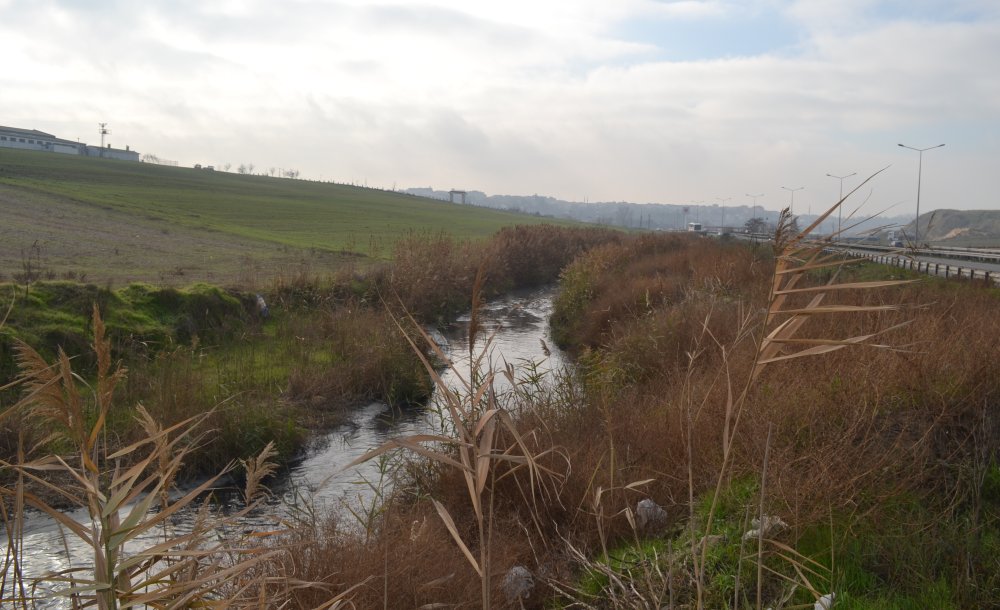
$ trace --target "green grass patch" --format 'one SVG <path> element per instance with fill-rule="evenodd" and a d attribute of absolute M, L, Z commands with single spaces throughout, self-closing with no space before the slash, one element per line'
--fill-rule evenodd
<path fill-rule="evenodd" d="M 152 266 L 163 278 L 160 282 L 188 277 L 196 270 L 215 269 L 230 274 L 229 281 L 251 264 L 235 260 L 247 256 L 258 262 L 279 258 L 290 267 L 297 259 L 312 259 L 317 266 L 344 263 L 328 255 L 345 253 L 377 259 L 389 258 L 397 241 L 414 232 L 443 232 L 459 238 L 486 238 L 504 226 L 546 224 L 572 225 L 576 223 L 472 206 L 455 204 L 393 192 L 329 183 L 257 176 L 4 149 L 0 151 L 0 210 L 15 227 L 17 239 L 0 248 L 0 274 L 16 275 L 36 245 L 40 249 L 39 264 L 57 274 L 86 270 L 94 278 L 149 277 Z M 144 250 L 160 251 L 158 256 L 144 260 Z"/>
<path fill-rule="evenodd" d="M 236 296 L 215 287 L 202 284 L 183 289 L 163 288 L 137 284 L 114 290 L 91 285 L 57 281 L 35 283 L 25 292 L 24 287 L 0 284 L 0 307 L 5 311 L 13 303 L 7 322 L 0 332 L 0 378 L 14 378 L 14 348 L 17 339 L 27 343 L 49 360 L 54 359 L 60 348 L 78 361 L 77 368 L 86 372 L 94 364 L 90 348 L 93 307 L 97 306 L 100 310 L 117 357 L 154 353 L 174 345 L 189 343 L 197 338 L 202 341 L 220 341 L 243 327 L 248 316 L 244 303 Z"/>

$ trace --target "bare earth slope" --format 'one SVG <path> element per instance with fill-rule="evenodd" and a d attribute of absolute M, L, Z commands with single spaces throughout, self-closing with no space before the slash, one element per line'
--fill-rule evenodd
<path fill-rule="evenodd" d="M 942 246 L 966 247 L 1000 247 L 1000 210 L 958 210 L 940 209 L 921 215 L 919 221 L 921 242 L 927 242 Z M 904 228 L 906 235 L 914 235 L 915 224 L 912 222 Z"/>

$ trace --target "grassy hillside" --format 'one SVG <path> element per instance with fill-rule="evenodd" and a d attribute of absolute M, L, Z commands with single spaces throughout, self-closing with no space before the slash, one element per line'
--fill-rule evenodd
<path fill-rule="evenodd" d="M 10 278 L 34 261 L 48 273 L 69 278 L 85 273 L 88 280 L 149 280 L 167 283 L 189 283 L 194 280 L 232 281 L 237 274 L 272 275 L 296 266 L 333 264 L 361 256 L 385 257 L 399 238 L 412 231 L 445 231 L 457 237 L 484 237 L 504 226 L 548 222 L 542 218 L 454 204 L 383 191 L 342 185 L 40 153 L 0 149 L 0 212 L 6 220 L 0 230 L 0 273 Z"/>

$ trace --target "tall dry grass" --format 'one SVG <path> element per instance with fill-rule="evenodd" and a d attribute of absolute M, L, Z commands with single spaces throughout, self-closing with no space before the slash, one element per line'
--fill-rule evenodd
<path fill-rule="evenodd" d="M 399 334 L 384 305 L 394 294 L 422 322 L 438 322 L 467 309 L 477 268 L 484 269 L 483 296 L 554 279 L 559 267 L 583 248 L 617 237 L 611 231 L 549 227 L 506 229 L 490 240 L 466 241 L 443 235 L 414 234 L 399 242 L 392 263 L 365 271 L 343 268 L 325 278 L 319 268 L 297 269 L 293 275 L 278 277 L 264 295 L 274 315 L 265 323 L 256 314 L 256 298 L 243 294 L 243 307 L 217 304 L 221 293 L 205 289 L 190 297 L 172 335 L 159 332 L 155 340 L 122 326 L 110 334 L 115 355 L 125 359 L 132 370 L 117 405 L 109 410 L 108 431 L 124 446 L 145 435 L 130 414 L 129 406 L 140 401 L 160 420 L 170 425 L 211 410 L 208 426 L 218 431 L 215 442 L 198 447 L 182 475 L 190 478 L 214 471 L 229 462 L 258 452 L 273 440 L 283 461 L 302 450 L 308 430 L 341 422 L 347 409 L 377 399 L 393 404 L 419 403 L 428 397 L 432 384 L 419 359 Z M 169 318 L 182 302 L 179 292 L 136 286 L 122 292 Z M 52 351 L 61 348 L 86 366 L 78 372 L 92 377 L 94 362 L 82 333 L 49 333 Z M 60 302 L 70 299 L 76 308 L 89 307 L 88 297 L 113 299 L 110 291 L 66 285 L 50 286 L 50 291 L 61 291 Z M 0 429 L 0 457 L 14 458 L 20 430 L 8 423 Z M 41 441 L 48 433 L 39 429 L 37 438 L 25 438 L 26 442 Z M 17 397 L 12 391 L 0 396 L 8 404 Z M 31 316 L 16 316 L 18 324 L 30 324 Z"/>
<path fill-rule="evenodd" d="M 397 242 L 391 266 L 372 278 L 382 293 L 396 295 L 411 315 L 424 322 L 433 322 L 469 309 L 473 286 L 478 272 L 482 270 L 485 282 L 481 289 L 484 298 L 490 298 L 514 289 L 534 287 L 555 281 L 562 269 L 581 253 L 600 244 L 611 243 L 621 239 L 623 234 L 614 230 L 591 228 L 570 228 L 547 225 L 505 227 L 487 241 L 458 240 L 444 234 L 431 235 L 413 234 Z"/>
<path fill-rule="evenodd" d="M 939 549 L 953 544 L 942 525 L 985 503 L 982 485 L 1000 448 L 997 422 L 988 408 L 1000 398 L 1000 376 L 990 350 L 1000 322 L 993 316 L 997 295 L 981 287 L 935 282 L 901 283 L 864 264 L 857 268 L 788 229 L 788 217 L 776 251 L 770 255 L 738 246 L 657 236 L 626 239 L 594 249 L 563 272 L 563 295 L 579 345 L 581 379 L 521 411 L 515 422 L 522 432 L 535 431 L 532 452 L 558 447 L 569 467 L 549 502 L 533 508 L 516 485 L 488 487 L 494 534 L 489 539 L 494 604 L 503 603 L 496 578 L 512 565 L 527 565 L 536 576 L 536 592 L 513 606 L 542 607 L 554 598 L 572 607 L 666 607 L 749 607 L 811 605 L 828 592 L 864 594 L 850 578 L 860 570 L 918 588 L 923 575 L 950 574 L 964 583 L 958 607 L 980 604 L 987 598 L 970 591 L 993 582 L 979 546 L 963 543 L 958 559 L 935 550 L 913 578 L 915 548 Z M 460 541 L 479 565 L 479 520 L 457 452 L 448 453 L 459 465 L 414 461 L 367 553 L 340 523 L 303 570 L 334 569 L 343 584 L 374 574 L 379 585 L 357 590 L 359 604 L 380 607 L 482 604 L 483 579 L 461 550 L 446 552 Z M 666 510 L 666 546 L 637 527 L 635 502 L 650 497 Z M 922 505 L 922 538 L 901 545 L 899 506 Z M 780 515 L 790 530 L 741 541 L 753 519 Z M 585 593 L 588 571 L 602 572 L 606 589 Z M 851 551 L 861 538 L 874 551 L 860 556 Z M 430 498 L 446 508 L 448 519 L 442 520 Z M 980 508 L 980 523 L 989 523 L 988 508 Z"/>
<path fill-rule="evenodd" d="M 332 282 L 302 270 L 294 277 L 276 282 L 267 299 L 279 314 L 268 329 L 253 324 L 231 343 L 204 344 L 195 337 L 166 350 L 128 354 L 134 370 L 122 392 L 109 392 L 91 406 L 71 389 L 91 375 L 73 378 L 67 355 L 60 355 L 62 404 L 52 394 L 44 410 L 30 393 L 12 412 L 34 413 L 31 427 L 18 424 L 19 432 L 35 431 L 38 451 L 58 451 L 40 461 L 16 455 L 17 444 L 11 447 L 8 469 L 30 485 L 14 484 L 12 496 L 26 498 L 59 520 L 59 508 L 80 503 L 90 506 L 94 522 L 88 543 L 100 545 L 105 558 L 96 577 L 73 580 L 66 592 L 71 598 L 106 605 L 132 600 L 196 599 L 237 592 L 241 603 L 250 599 L 240 583 L 254 581 L 258 591 L 311 599 L 316 605 L 341 603 L 344 598 L 305 588 L 285 570 L 284 554 L 265 571 L 259 562 L 241 572 L 232 564 L 224 579 L 204 571 L 182 588 L 162 588 L 146 599 L 133 586 L 142 570 L 160 569 L 151 554 L 147 562 L 123 558 L 123 544 L 134 538 L 129 532 L 153 528 L 164 522 L 135 508 L 122 523 L 114 521 L 115 506 L 101 502 L 156 497 L 165 517 L 177 510 L 162 493 L 179 477 L 210 470 L 237 458 L 260 474 L 269 468 L 247 456 L 258 449 L 274 458 L 275 447 L 287 457 L 302 437 L 299 421 L 329 422 L 314 412 L 374 398 L 395 401 L 426 395 L 430 371 L 403 339 L 383 305 L 383 295 L 398 294 L 405 306 L 423 319 L 438 319 L 466 306 L 471 281 L 483 297 L 511 288 L 549 281 L 569 257 L 594 244 L 617 238 L 615 232 L 543 228 L 535 230 L 510 229 L 493 241 L 475 243 L 417 236 L 402 245 L 395 265 L 368 273 L 341 273 Z M 510 462 L 518 460 L 496 449 L 519 437 L 500 410 L 490 407 L 475 437 L 476 476 L 482 481 L 494 476 L 495 466 L 480 474 L 482 456 L 503 463 L 501 481 L 521 481 Z M 241 557 L 239 549 L 205 543 L 206 555 L 186 549 L 187 563 L 169 558 L 173 543 L 203 544 L 204 539 L 167 539 L 156 548 L 157 560 L 184 570 L 214 563 L 216 557 Z M 102 333 L 94 385 L 111 388 L 126 379 L 103 369 L 113 356 Z M 50 474 L 57 471 L 79 482 L 84 490 L 62 493 Z M 188 429 L 196 421 L 213 432 L 214 442 L 198 442 Z M 40 376 L 44 359 L 34 353 L 31 376 Z M 149 408 L 138 421 L 132 406 L 141 399 Z M 65 425 L 81 426 L 81 420 L 93 427 L 63 435 Z M 337 590 L 342 597 L 367 578 L 360 578 Z M 479 570 L 487 585 L 478 587 L 489 594 L 489 570 Z M 276 549 L 258 550 L 261 557 L 278 558 Z M 70 456 L 79 454 L 82 463 L 69 468 Z M 109 467 L 128 474 L 123 478 L 107 474 Z M 206 536 L 213 526 L 206 520 L 199 531 Z M 91 595 L 77 585 L 81 582 L 99 592 Z M 488 494 L 478 481 L 473 487 L 479 495 Z M 495 397 L 490 394 L 476 398 L 486 404 Z M 144 472 L 158 467 L 161 479 Z M 260 478 L 247 472 L 250 487 Z M 476 540 L 462 532 L 455 540 Z M 536 465 L 523 464 L 537 477 Z M 114 489 L 102 489 L 97 483 L 110 483 Z M 532 257 L 519 251 L 532 247 Z M 80 411 L 69 415 L 67 404 Z M 480 555 L 479 564 L 492 563 Z M 185 495 L 182 505 L 194 501 Z"/>
<path fill-rule="evenodd" d="M 702 330 L 689 335 L 687 358 L 653 359 L 648 369 L 658 373 L 624 385 L 625 394 L 611 399 L 618 407 L 614 421 L 592 410 L 593 420 L 607 422 L 609 440 L 573 464 L 599 473 L 608 457 L 624 448 L 643 467 L 618 473 L 620 481 L 658 475 L 656 498 L 677 508 L 704 495 L 712 500 L 704 514 L 687 513 L 697 530 L 709 532 L 715 504 L 733 482 L 751 477 L 763 484 L 762 463 L 768 453 L 767 489 L 754 513 L 791 515 L 795 530 L 803 532 L 835 514 L 848 532 L 858 523 L 888 515 L 884 507 L 897 498 L 918 497 L 951 515 L 959 508 L 949 495 L 936 495 L 949 486 L 974 496 L 974 485 L 959 485 L 953 473 L 971 467 L 960 455 L 978 453 L 973 470 L 981 473 L 997 451 L 996 423 L 982 409 L 998 397 L 997 367 L 981 360 L 987 343 L 972 327 L 995 333 L 996 321 L 985 318 L 997 296 L 980 288 L 939 283 L 908 286 L 894 280 L 858 281 L 856 271 L 837 272 L 845 263 L 787 233 L 779 250 L 771 298 L 746 304 L 714 300 L 701 311 Z M 651 333 L 671 328 L 669 315 L 666 324 L 632 322 L 641 336 L 623 343 L 624 323 L 607 320 L 614 331 L 603 333 L 600 357 L 585 362 L 585 370 L 603 380 L 621 374 L 621 362 L 636 361 L 633 353 L 658 342 Z M 694 538 L 691 566 L 695 604 L 706 604 L 705 565 L 710 539 Z M 768 316 L 782 317 L 774 329 L 763 335 L 763 315 L 756 324 L 747 322 L 767 305 Z M 934 303 L 947 291 L 954 292 L 945 307 L 899 308 L 898 303 Z M 754 381 L 753 391 L 740 394 L 734 379 Z M 884 332 L 892 332 L 892 350 L 879 345 Z M 838 350 L 868 344 L 848 357 Z M 828 306 L 818 296 L 837 297 L 838 305 Z M 969 438 L 976 439 L 976 451 L 963 448 Z M 951 469 L 951 480 L 936 478 Z M 951 319 L 957 305 L 964 315 Z M 850 540 L 840 535 L 840 548 Z M 811 335 L 792 334 L 805 328 Z M 795 573 L 799 588 L 806 585 Z"/>
<path fill-rule="evenodd" d="M 396 489 L 362 535 L 345 517 L 317 518 L 312 528 L 289 533 L 296 550 L 280 567 L 282 578 L 324 583 L 324 588 L 292 588 L 287 597 L 299 608 L 351 601 L 358 607 L 522 606 L 540 608 L 558 599 L 568 607 L 792 607 L 853 586 L 841 564 L 913 589 L 914 575 L 955 579 L 957 607 L 981 607 L 997 580 L 974 532 L 991 524 L 988 478 L 1000 452 L 1000 429 L 990 407 L 1000 400 L 1000 380 L 992 342 L 1000 331 L 994 290 L 939 281 L 904 284 L 877 275 L 870 264 L 852 268 L 796 234 L 784 233 L 773 256 L 736 245 L 654 236 L 613 238 L 565 270 L 559 316 L 578 340 L 581 376 L 552 390 L 515 393 L 521 406 L 512 414 L 488 382 L 503 371 L 473 370 L 464 395 L 447 395 L 455 435 L 400 440 L 393 443 L 427 458 L 404 463 Z M 318 287 L 309 297 L 331 305 L 387 294 L 392 274 L 360 279 L 334 293 Z M 484 263 L 447 288 L 473 304 L 491 292 L 483 278 L 502 271 Z M 537 585 L 527 598 L 508 601 L 500 590 L 502 575 L 514 564 L 529 567 Z M 653 498 L 666 512 L 667 522 L 656 532 L 640 530 L 634 506 L 640 498 Z M 785 534 L 741 541 L 753 518 L 779 514 L 791 527 Z M 464 251 L 439 243 L 412 259 L 413 270 L 435 258 L 426 252 L 437 251 L 457 271 Z M 432 310 L 436 299 L 412 285 L 399 294 Z M 423 345 L 416 325 L 403 324 L 415 344 Z M 862 557 L 850 551 L 857 543 L 870 546 Z"/>
<path fill-rule="evenodd" d="M 562 474 L 546 467 L 542 462 L 553 450 L 535 451 L 530 441 L 537 432 L 519 430 L 510 412 L 498 403 L 494 381 L 501 373 L 488 362 L 490 339 L 477 355 L 475 349 L 480 328 L 478 323 L 484 272 L 480 267 L 473 286 L 468 344 L 470 371 L 459 371 L 453 363 L 449 365 L 462 383 L 458 391 L 451 390 L 427 358 L 422 361 L 438 388 L 449 434 L 419 435 L 397 438 L 371 450 L 344 468 L 349 468 L 397 449 L 405 449 L 437 466 L 460 474 L 464 482 L 466 508 L 473 511 L 475 523 L 475 536 L 463 535 L 447 507 L 433 496 L 430 501 L 452 539 L 479 578 L 481 608 L 493 608 L 493 557 L 494 496 L 497 484 L 507 479 L 515 481 L 523 502 L 530 507 L 553 500 L 554 483 Z M 435 342 L 410 318 L 419 335 L 417 339 L 434 350 L 440 361 L 449 361 Z M 422 354 L 421 348 L 411 339 L 412 350 Z M 406 328 L 400 323 L 399 330 L 408 336 Z"/>

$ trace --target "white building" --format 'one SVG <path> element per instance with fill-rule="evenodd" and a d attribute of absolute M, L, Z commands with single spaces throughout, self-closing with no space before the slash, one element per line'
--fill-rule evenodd
<path fill-rule="evenodd" d="M 131 161 L 139 161 L 139 153 L 128 148 L 124 149 L 116 149 L 109 146 L 105 148 L 97 147 L 74 141 L 61 139 L 51 134 L 35 130 L 30 130 L 12 127 L 0 126 L 0 147 L 51 152 L 117 159 Z"/>

